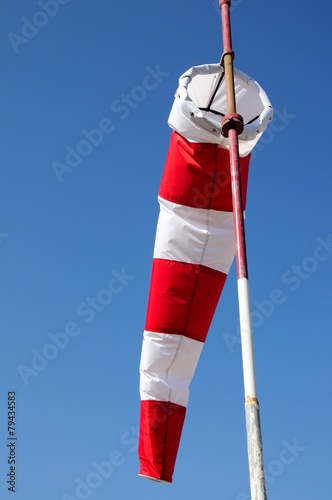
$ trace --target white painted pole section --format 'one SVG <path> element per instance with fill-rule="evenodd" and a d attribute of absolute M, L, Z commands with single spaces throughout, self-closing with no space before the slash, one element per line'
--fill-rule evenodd
<path fill-rule="evenodd" d="M 239 311 L 242 355 L 243 369 L 244 385 L 245 399 L 247 402 L 248 398 L 257 400 L 254 359 L 253 348 L 253 341 L 250 306 L 249 283 L 247 278 L 244 277 L 237 280 L 238 288 Z"/>
<path fill-rule="evenodd" d="M 237 279 L 238 287 L 238 294 L 240 322 L 242 357 L 244 384 L 245 398 L 245 406 L 248 452 L 250 480 L 251 500 L 267 500 L 264 472 L 262 441 L 260 421 L 259 406 L 257 396 L 255 374 L 254 355 L 250 305 L 249 284 L 247 277 L 243 277 Z"/>

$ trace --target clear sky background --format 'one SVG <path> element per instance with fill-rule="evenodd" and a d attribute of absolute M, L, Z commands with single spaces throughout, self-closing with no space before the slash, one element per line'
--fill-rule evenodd
<path fill-rule="evenodd" d="M 1 119 L 0 244 L 1 284 L 0 495 L 2 499 L 31 500 L 130 500 L 134 499 L 249 500 L 242 366 L 239 340 L 236 277 L 232 268 L 192 384 L 185 426 L 172 485 L 158 484 L 138 477 L 137 434 L 139 405 L 138 370 L 158 209 L 157 194 L 169 140 L 167 120 L 179 76 L 191 66 L 219 61 L 222 49 L 220 16 L 217 0 L 163 1 L 1 0 Z M 233 0 L 232 17 L 236 67 L 255 78 L 266 91 L 275 108 L 275 119 L 254 152 L 249 181 L 246 228 L 257 376 L 269 500 L 311 500 L 331 498 L 331 309 L 332 241 L 331 208 L 332 193 L 330 116 L 331 112 L 331 7 L 330 2 L 245 0 Z M 16 391 L 16 495 L 7 490 L 10 451 L 7 427 L 7 391 Z"/>

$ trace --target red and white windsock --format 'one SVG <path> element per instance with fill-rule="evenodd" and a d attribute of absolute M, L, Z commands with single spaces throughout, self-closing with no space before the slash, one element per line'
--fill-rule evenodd
<path fill-rule="evenodd" d="M 229 164 L 228 140 L 221 133 L 221 119 L 227 112 L 224 70 L 219 64 L 210 64 L 191 68 L 181 76 L 168 122 L 172 129 L 169 149 L 159 191 L 160 214 L 157 227 L 147 312 L 140 364 L 140 420 L 139 445 L 140 475 L 159 481 L 172 482 L 172 478 L 189 396 L 189 388 L 219 299 L 235 254 L 231 183 Z M 264 131 L 273 114 L 272 106 L 265 93 L 255 80 L 235 69 L 234 73 L 237 105 L 237 112 L 243 116 L 245 127 L 239 139 L 242 197 L 245 208 L 250 152 Z"/>

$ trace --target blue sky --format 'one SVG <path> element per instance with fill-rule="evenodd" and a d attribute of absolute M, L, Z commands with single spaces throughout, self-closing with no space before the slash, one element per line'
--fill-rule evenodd
<path fill-rule="evenodd" d="M 157 192 L 169 140 L 168 115 L 179 75 L 193 65 L 218 61 L 222 50 L 220 18 L 216 1 L 164 2 L 45 0 L 3 0 L 1 21 L 2 111 L 0 204 L 1 208 L 0 237 L 1 289 L 0 490 L 2 499 L 13 498 L 6 482 L 9 465 L 7 392 L 16 392 L 16 500 L 131 499 L 249 500 L 242 371 L 238 329 L 238 310 L 235 272 L 232 268 L 195 375 L 173 485 L 161 485 L 137 477 L 138 370 L 158 209 Z M 254 152 L 249 180 L 246 228 L 257 376 L 269 500 L 309 500 L 330 498 L 331 450 L 330 384 L 331 374 L 331 298 L 332 254 L 330 140 L 328 118 L 331 111 L 330 90 L 331 5 L 302 1 L 233 0 L 232 17 L 235 66 L 257 79 L 266 91 L 275 108 L 275 119 Z"/>

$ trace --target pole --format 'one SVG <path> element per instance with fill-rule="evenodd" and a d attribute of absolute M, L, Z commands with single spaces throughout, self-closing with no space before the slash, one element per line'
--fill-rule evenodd
<path fill-rule="evenodd" d="M 224 50 L 221 62 L 225 71 L 227 103 L 227 113 L 222 122 L 222 134 L 229 139 L 230 165 L 232 189 L 232 196 L 236 253 L 236 260 L 238 295 L 240 322 L 242 357 L 244 384 L 247 439 L 251 500 L 267 500 L 264 471 L 262 439 L 260 421 L 259 405 L 257 397 L 251 319 L 247 260 L 243 211 L 243 206 L 241 194 L 240 163 L 239 156 L 238 135 L 243 131 L 243 117 L 236 112 L 236 107 L 233 64 L 234 54 L 232 47 L 230 12 L 231 0 L 219 0 L 222 17 L 222 29 Z"/>

